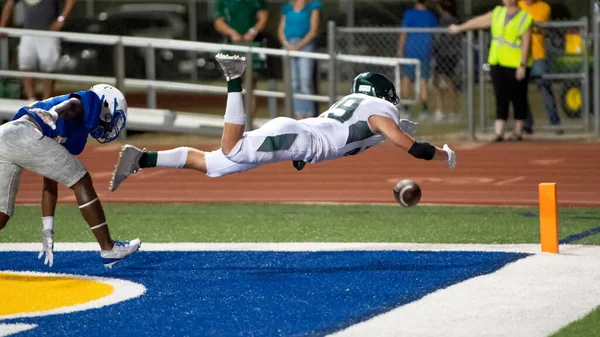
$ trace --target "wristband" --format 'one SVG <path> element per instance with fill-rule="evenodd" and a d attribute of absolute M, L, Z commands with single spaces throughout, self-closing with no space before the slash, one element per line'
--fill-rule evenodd
<path fill-rule="evenodd" d="M 52 216 L 45 216 L 47 217 L 42 217 L 43 230 L 53 230 L 54 226 L 54 217 Z"/>
<path fill-rule="evenodd" d="M 248 31 L 251 35 L 256 36 L 258 32 L 253 26 L 252 29 L 251 27 Z"/>
<path fill-rule="evenodd" d="M 427 142 L 419 141 L 415 141 L 411 148 L 409 149 L 408 153 L 415 157 L 415 158 L 427 160 L 432 160 L 435 154 L 435 147 L 431 144 Z"/>

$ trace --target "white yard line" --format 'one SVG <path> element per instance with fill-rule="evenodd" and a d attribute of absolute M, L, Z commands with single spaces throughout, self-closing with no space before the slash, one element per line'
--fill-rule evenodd
<path fill-rule="evenodd" d="M 372 251 L 391 250 L 446 251 L 492 251 L 536 253 L 540 252 L 540 246 L 536 244 L 493 245 L 479 244 L 427 244 L 405 243 L 385 243 L 323 242 L 294 242 L 254 243 L 142 243 L 140 251 L 302 251 L 336 251 L 357 250 Z M 98 244 L 93 242 L 79 243 L 73 243 L 57 242 L 55 246 L 55 251 L 95 251 L 99 250 Z M 41 243 L 0 243 L 0 251 L 25 251 L 38 252 L 41 247 Z"/>
<path fill-rule="evenodd" d="M 525 336 L 530 337 L 547 336 L 572 322 L 584 316 L 600 305 L 600 246 L 564 246 L 560 255 L 546 254 L 537 254 L 512 263 L 491 274 L 473 278 L 430 294 L 417 301 L 413 302 L 331 335 L 337 337 L 372 336 L 384 337 L 391 336 L 442 336 L 446 337 L 459 336 Z"/>

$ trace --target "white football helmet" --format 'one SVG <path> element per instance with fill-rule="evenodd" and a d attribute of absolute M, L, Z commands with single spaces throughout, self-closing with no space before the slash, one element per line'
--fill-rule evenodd
<path fill-rule="evenodd" d="M 96 93 L 102 102 L 102 108 L 100 114 L 100 121 L 98 127 L 89 134 L 100 143 L 107 143 L 113 141 L 118 137 L 121 130 L 126 127 L 127 111 L 128 108 L 126 99 L 122 92 L 113 86 L 106 84 L 98 84 L 89 89 Z"/>

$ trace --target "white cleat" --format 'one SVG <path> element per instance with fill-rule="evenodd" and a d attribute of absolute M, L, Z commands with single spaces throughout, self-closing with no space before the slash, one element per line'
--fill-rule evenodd
<path fill-rule="evenodd" d="M 101 250 L 100 254 L 105 268 L 112 268 L 112 266 L 127 257 L 138 251 L 141 245 L 141 241 L 137 238 L 131 241 L 127 241 L 123 242 L 114 240 L 114 247 L 110 250 Z"/>
<path fill-rule="evenodd" d="M 449 164 L 450 168 L 450 170 L 453 170 L 455 168 L 456 162 L 456 155 L 454 151 L 446 144 L 443 146 L 443 150 L 448 153 L 448 158 L 447 163 Z"/>
<path fill-rule="evenodd" d="M 141 150 L 133 145 L 124 145 L 119 155 L 119 159 L 117 164 L 115 167 L 109 186 L 109 191 L 115 191 L 122 182 L 130 175 L 136 173 L 141 170 L 139 165 L 139 161 L 141 157 L 146 151 L 146 149 Z"/>
<path fill-rule="evenodd" d="M 218 53 L 215 57 L 222 69 L 226 78 L 228 81 L 237 78 L 241 77 L 245 70 L 246 64 L 246 58 L 238 55 L 229 55 Z"/>

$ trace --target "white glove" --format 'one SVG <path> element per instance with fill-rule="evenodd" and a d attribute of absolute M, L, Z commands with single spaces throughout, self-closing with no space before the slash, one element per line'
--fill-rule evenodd
<path fill-rule="evenodd" d="M 33 108 L 35 109 L 30 109 L 29 112 L 33 113 L 40 117 L 44 123 L 48 125 L 53 130 L 57 129 L 55 124 L 58 118 L 58 114 L 54 111 L 48 111 L 43 109 L 37 108 Z"/>
<path fill-rule="evenodd" d="M 52 267 L 53 263 L 53 251 L 54 245 L 53 234 L 54 234 L 53 230 L 42 230 L 42 240 L 43 246 L 38 256 L 39 260 L 45 253 L 46 255 L 44 262 L 45 265 Z"/>
<path fill-rule="evenodd" d="M 449 165 L 450 166 L 450 170 L 453 170 L 456 164 L 456 156 L 454 151 L 446 144 L 444 144 L 443 149 L 448 154 L 448 158 L 447 162 Z"/>
<path fill-rule="evenodd" d="M 419 124 L 406 119 L 400 119 L 399 123 L 399 127 L 401 131 L 410 135 L 412 135 L 416 134 L 416 126 Z"/>

